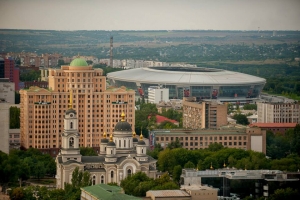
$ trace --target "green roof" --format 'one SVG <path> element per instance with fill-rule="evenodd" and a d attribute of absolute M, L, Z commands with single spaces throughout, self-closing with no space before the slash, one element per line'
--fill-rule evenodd
<path fill-rule="evenodd" d="M 142 199 L 137 197 L 127 195 L 123 193 L 122 192 L 122 188 L 117 186 L 112 186 L 104 184 L 96 184 L 98 185 L 88 186 L 80 189 L 82 190 L 96 198 L 100 200 L 111 200 L 116 199 L 117 196 L 119 198 L 117 199 L 128 200 L 135 200 Z"/>
<path fill-rule="evenodd" d="M 77 67 L 88 66 L 88 64 L 84 59 L 80 58 L 77 58 L 73 60 L 70 64 L 70 66 L 74 66 L 72 67 L 76 66 Z"/>

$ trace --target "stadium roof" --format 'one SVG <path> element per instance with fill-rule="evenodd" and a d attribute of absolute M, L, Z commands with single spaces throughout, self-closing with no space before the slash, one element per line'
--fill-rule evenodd
<path fill-rule="evenodd" d="M 265 83 L 267 81 L 262 78 L 250 75 L 237 72 L 230 71 L 218 69 L 205 68 L 195 67 L 149 67 L 147 68 L 141 68 L 125 70 L 116 72 L 108 73 L 107 77 L 111 79 L 122 81 L 133 82 L 161 84 L 191 85 L 236 85 Z"/>

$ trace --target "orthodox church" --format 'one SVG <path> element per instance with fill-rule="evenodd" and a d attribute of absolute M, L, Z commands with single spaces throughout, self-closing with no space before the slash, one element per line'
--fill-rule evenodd
<path fill-rule="evenodd" d="M 72 109 L 72 105 L 70 104 L 68 109 L 65 114 L 64 123 L 64 131 L 62 134 L 62 146 L 60 152 L 56 158 L 57 171 L 56 174 L 56 180 L 57 188 L 60 188 L 64 189 L 64 183 L 71 183 L 73 170 L 78 166 L 80 170 L 89 171 L 91 175 L 93 185 L 103 183 L 108 184 L 106 183 L 114 182 L 120 184 L 121 180 L 134 173 L 141 171 L 147 174 L 151 178 L 156 178 L 156 160 L 146 154 L 146 145 L 143 140 L 143 136 L 141 133 L 139 141 L 132 129 L 130 124 L 125 119 L 125 114 L 122 112 L 121 119 L 116 125 L 114 131 L 108 139 L 105 132 L 103 135 L 103 139 L 101 139 L 100 152 L 98 156 L 83 156 L 80 154 L 79 143 L 78 121 L 76 111 Z"/>

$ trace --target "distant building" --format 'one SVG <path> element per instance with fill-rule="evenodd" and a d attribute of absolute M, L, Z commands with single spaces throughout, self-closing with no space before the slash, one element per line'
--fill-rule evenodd
<path fill-rule="evenodd" d="M 39 71 L 39 67 L 38 67 L 34 65 L 29 65 L 31 66 L 19 66 L 20 72 L 20 74 L 25 73 L 27 73 L 31 71 Z"/>
<path fill-rule="evenodd" d="M 148 102 L 151 103 L 152 103 L 156 104 L 162 101 L 168 101 L 169 99 L 169 89 L 167 88 L 163 88 L 159 86 L 150 86 L 148 89 Z"/>
<path fill-rule="evenodd" d="M 15 104 L 15 85 L 12 81 L 11 83 L 8 78 L 0 78 L 0 97 L 1 101 L 3 101 L 11 104 Z"/>
<path fill-rule="evenodd" d="M 158 142 L 163 148 L 167 147 L 169 143 L 179 140 L 183 148 L 191 150 L 198 149 L 203 149 L 208 148 L 210 144 L 216 143 L 221 144 L 225 147 L 231 148 L 235 148 L 247 150 L 252 150 L 260 152 L 266 153 L 266 131 L 256 127 L 252 128 L 245 128 L 241 129 L 233 128 L 225 128 L 225 127 L 218 130 L 211 130 L 213 129 L 205 130 L 187 130 L 183 129 L 163 130 L 153 130 L 149 132 L 150 138 L 150 147 L 154 146 Z"/>
<path fill-rule="evenodd" d="M 289 129 L 293 129 L 298 124 L 296 123 L 253 123 L 248 126 L 250 127 L 258 127 L 264 130 L 268 130 L 273 132 L 274 133 L 279 133 L 283 134 Z"/>
<path fill-rule="evenodd" d="M 96 184 L 98 185 L 94 185 L 81 188 L 81 200 L 106 200 L 111 199 L 111 200 L 115 199 L 130 200 L 140 200 L 143 198 L 140 198 L 124 194 L 124 192 L 121 187 L 117 186 L 112 186 L 104 184 Z"/>
<path fill-rule="evenodd" d="M 9 112 L 10 104 L 8 103 L 1 103 L 0 101 L 0 125 L 1 129 L 0 134 L 0 151 L 1 151 L 8 154 L 9 152 L 9 116 Z"/>
<path fill-rule="evenodd" d="M 183 190 L 187 192 L 187 193 L 191 195 L 191 199 L 194 200 L 216 200 L 218 196 L 218 190 L 219 189 L 206 186 L 200 184 L 198 185 L 181 185 L 181 190 Z"/>
<path fill-rule="evenodd" d="M 8 78 L 11 83 L 12 81 L 15 85 L 14 89 L 17 91 L 19 90 L 19 68 L 16 68 L 15 65 L 14 59 L 11 57 L 1 58 L 0 56 L 0 78 Z"/>
<path fill-rule="evenodd" d="M 202 101 L 200 102 L 190 101 L 194 99 L 188 98 L 184 98 L 183 103 L 183 126 L 184 128 L 193 129 L 203 129 L 208 128 L 215 129 L 225 125 L 227 125 L 227 105 L 216 101 Z"/>
<path fill-rule="evenodd" d="M 167 111 L 168 110 L 173 108 L 171 103 L 169 102 L 162 101 L 160 102 L 156 105 L 157 110 L 158 108 L 158 113 L 162 113 L 163 110 Z"/>
<path fill-rule="evenodd" d="M 8 134 L 9 132 L 9 149 L 20 149 L 20 129 L 9 129 Z"/>
<path fill-rule="evenodd" d="M 277 103 L 272 103 L 268 102 L 266 103 L 262 102 L 258 102 L 257 104 L 258 118 L 257 122 L 260 123 L 300 123 L 300 104 L 298 103 L 283 103 L 285 102 Z"/>

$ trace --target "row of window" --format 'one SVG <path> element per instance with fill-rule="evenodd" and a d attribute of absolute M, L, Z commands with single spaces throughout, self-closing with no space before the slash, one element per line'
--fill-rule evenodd
<path fill-rule="evenodd" d="M 200 141 L 204 140 L 208 140 L 212 141 L 215 140 L 215 141 L 219 139 L 220 140 L 243 140 L 241 139 L 246 140 L 247 138 L 247 136 L 213 136 L 215 137 L 210 136 L 208 137 L 155 137 L 156 141 L 172 141 L 179 140 L 183 141 L 184 139 L 187 140 L 192 140 L 194 141 L 199 139 Z"/>

